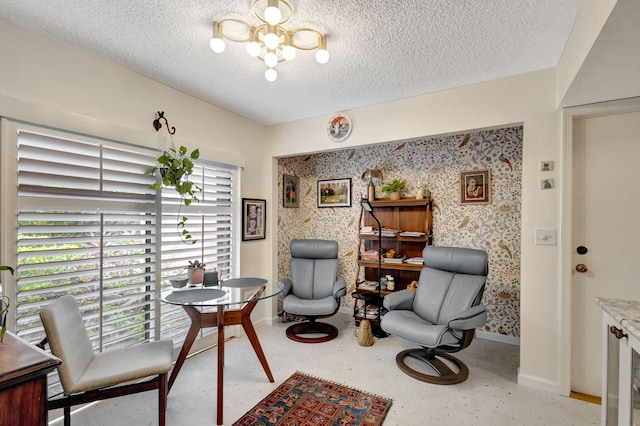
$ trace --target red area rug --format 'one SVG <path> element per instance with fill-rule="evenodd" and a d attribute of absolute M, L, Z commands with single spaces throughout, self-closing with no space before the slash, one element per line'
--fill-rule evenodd
<path fill-rule="evenodd" d="M 345 426 L 378 426 L 382 424 L 392 403 L 390 399 L 380 397 L 348 387 L 296 372 L 288 379 L 241 418 L 232 425 L 237 426 L 261 426 L 271 425 L 294 426 L 332 426 L 336 425 Z"/>

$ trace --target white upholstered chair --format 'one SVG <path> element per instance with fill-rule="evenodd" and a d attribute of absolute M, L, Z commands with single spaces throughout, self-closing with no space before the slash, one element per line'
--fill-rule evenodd
<path fill-rule="evenodd" d="M 171 369 L 173 358 L 173 343 L 167 339 L 99 353 L 94 352 L 76 301 L 71 295 L 65 295 L 53 301 L 42 309 L 40 314 L 53 355 L 60 358 L 62 362 L 57 369 L 65 396 L 49 399 L 48 410 L 64 408 L 64 426 L 70 425 L 70 406 L 154 389 L 158 389 L 159 407 L 159 425 L 164 426 L 167 397 L 167 372 Z"/>

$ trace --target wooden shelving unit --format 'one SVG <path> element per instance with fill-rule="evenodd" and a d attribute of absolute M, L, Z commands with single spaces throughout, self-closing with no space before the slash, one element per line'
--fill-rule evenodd
<path fill-rule="evenodd" d="M 374 213 L 384 228 L 414 232 L 425 232 L 425 237 L 408 237 L 404 236 L 382 237 L 382 247 L 385 252 L 391 249 L 408 258 L 421 256 L 425 245 L 431 244 L 432 238 L 432 203 L 430 199 L 405 198 L 400 200 L 378 200 L 371 202 Z M 417 280 L 422 266 L 404 263 L 388 263 L 382 262 L 382 275 L 393 275 L 396 280 L 396 289 L 403 289 L 413 280 Z M 377 282 L 377 261 L 359 260 L 358 261 L 359 266 L 365 268 L 365 279 Z M 361 252 L 365 250 L 378 250 L 378 235 L 361 235 Z M 364 212 L 361 226 L 377 226 L 369 213 Z"/>
<path fill-rule="evenodd" d="M 393 249 L 399 254 L 403 255 L 407 258 L 420 257 L 425 246 L 432 243 L 432 203 L 430 199 L 405 198 L 400 200 L 377 200 L 371 203 L 373 212 L 380 222 L 383 228 L 414 232 L 423 232 L 426 236 L 420 237 L 397 236 L 393 237 L 382 237 L 382 247 L 384 252 Z M 391 275 L 395 278 L 395 291 L 405 289 L 414 280 L 418 280 L 423 265 L 419 265 L 403 263 L 387 263 L 383 262 L 381 266 L 382 276 Z M 365 279 L 369 281 L 378 281 L 378 262 L 373 260 L 363 260 L 358 258 L 357 262 L 360 268 L 364 268 Z M 360 252 L 371 250 L 378 250 L 378 235 L 360 235 Z M 369 213 L 363 211 L 360 226 L 378 226 Z M 354 317 L 357 323 L 363 318 L 356 314 L 358 306 L 358 300 L 363 300 L 363 298 L 354 294 L 356 301 L 354 309 Z M 354 293 L 377 293 L 377 290 L 358 290 Z M 393 291 L 381 291 L 382 298 Z"/>

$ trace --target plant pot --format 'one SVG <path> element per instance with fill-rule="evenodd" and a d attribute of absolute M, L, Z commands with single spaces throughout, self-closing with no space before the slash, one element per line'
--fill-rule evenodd
<path fill-rule="evenodd" d="M 393 192 L 389 193 L 389 198 L 392 200 L 400 200 L 401 196 L 401 193 L 399 192 Z"/>
<path fill-rule="evenodd" d="M 204 275 L 204 270 L 203 268 L 200 268 L 196 269 L 188 269 L 188 273 L 189 281 L 190 284 L 199 284 L 203 283 Z"/>

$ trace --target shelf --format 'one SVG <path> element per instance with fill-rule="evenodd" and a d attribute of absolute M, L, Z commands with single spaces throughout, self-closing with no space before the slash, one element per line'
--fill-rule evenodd
<path fill-rule="evenodd" d="M 361 300 L 369 299 L 373 300 L 378 294 L 378 290 L 372 289 L 364 289 L 356 288 L 356 290 L 351 293 L 351 296 L 356 299 Z M 381 290 L 379 295 L 384 296 L 401 290 Z M 371 296 L 368 299 L 367 296 Z"/>
<path fill-rule="evenodd" d="M 382 262 L 381 267 L 382 269 L 393 270 L 400 270 L 415 271 L 420 272 L 424 265 L 419 265 L 404 263 L 388 263 Z M 367 268 L 378 268 L 378 262 L 374 261 L 366 261 L 358 260 L 358 265 Z"/>
<path fill-rule="evenodd" d="M 425 206 L 429 204 L 429 199 L 404 198 L 399 200 L 378 199 L 370 203 L 372 207 L 376 208 L 383 207 L 404 207 L 421 206 Z"/>
<path fill-rule="evenodd" d="M 416 237 L 396 236 L 392 237 L 384 236 L 381 237 L 382 241 L 394 241 L 401 242 L 422 243 L 426 243 L 429 241 L 429 237 L 425 235 L 426 236 L 420 237 Z M 379 236 L 375 235 L 365 234 L 367 235 L 360 235 L 360 240 L 368 240 L 377 241 Z"/>

